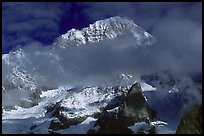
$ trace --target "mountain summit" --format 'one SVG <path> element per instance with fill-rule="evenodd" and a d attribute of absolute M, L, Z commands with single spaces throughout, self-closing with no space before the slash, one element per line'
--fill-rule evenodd
<path fill-rule="evenodd" d="M 107 19 L 103 20 L 96 21 L 95 23 L 89 25 L 89 27 L 86 27 L 80 30 L 72 29 L 68 31 L 57 39 L 57 43 L 59 43 L 60 47 L 64 48 L 72 43 L 76 43 L 77 46 L 82 45 L 83 45 L 90 42 L 91 43 L 99 42 L 105 39 L 112 39 L 117 37 L 120 35 L 127 33 L 131 33 L 134 38 L 136 39 L 136 43 L 140 45 L 150 45 L 152 44 L 157 40 L 147 32 L 137 25 L 130 19 L 129 18 L 116 16 L 117 17 L 111 17 Z"/>

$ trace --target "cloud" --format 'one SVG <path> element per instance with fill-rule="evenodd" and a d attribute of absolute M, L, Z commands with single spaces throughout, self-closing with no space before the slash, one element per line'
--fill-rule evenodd
<path fill-rule="evenodd" d="M 151 49 L 151 56 L 145 61 L 151 64 L 156 63 L 155 69 L 170 69 L 175 72 L 188 73 L 197 72 L 201 72 L 201 68 L 202 40 L 201 38 L 202 34 L 201 30 L 202 28 L 202 8 L 201 3 L 197 2 L 186 3 L 180 2 L 167 2 L 169 3 L 160 2 L 154 3 L 156 2 L 110 2 L 97 2 L 93 3 L 83 3 L 85 8 L 83 9 L 84 13 L 88 14 L 90 19 L 94 21 L 112 16 L 126 16 L 133 20 L 134 22 L 148 31 L 150 31 L 152 35 L 156 37 L 158 42 L 156 46 Z M 114 8 L 111 7 L 114 6 Z"/>
<path fill-rule="evenodd" d="M 61 8 L 63 3 L 58 3 L 40 2 L 42 3 L 32 2 L 27 3 L 25 2 L 13 2 L 11 3 L 3 2 L 2 6 L 3 10 L 2 16 L 2 25 L 3 45 L 2 50 L 6 52 L 16 46 L 24 46 L 32 42 L 36 41 L 41 42 L 45 44 L 51 44 L 54 39 L 58 34 L 59 36 L 59 28 L 58 24 L 61 19 L 62 11 L 61 13 Z"/>
<path fill-rule="evenodd" d="M 151 53 L 153 58 L 154 58 L 155 62 L 161 65 L 164 64 L 166 69 L 167 68 L 173 70 L 174 70 L 174 72 L 186 74 L 189 73 L 189 74 L 194 72 L 197 73 L 201 72 L 202 65 L 202 41 L 201 36 L 202 38 L 201 26 L 195 23 L 190 20 L 181 19 L 179 20 L 174 20 L 173 22 L 168 19 L 160 22 L 157 27 L 153 29 L 152 33 L 158 39 L 158 43 L 155 47 Z M 162 68 L 162 66 L 159 67 Z"/>
<path fill-rule="evenodd" d="M 147 30 L 149 29 L 158 23 L 162 19 L 171 15 L 167 15 L 170 13 L 173 18 L 174 15 L 174 18 L 178 17 L 184 17 L 191 18 L 198 21 L 199 22 L 201 21 L 202 11 L 201 13 L 202 6 L 201 8 L 201 3 L 173 2 L 93 2 L 89 3 L 82 3 L 84 6 L 83 12 L 88 15 L 88 16 L 92 22 L 97 20 L 102 19 L 113 16 L 125 16 L 130 18 L 134 20 L 138 25 Z M 173 10 L 177 10 L 179 12 L 173 12 Z"/>
<path fill-rule="evenodd" d="M 110 84 L 113 77 L 119 73 L 126 73 L 134 75 L 148 75 L 156 73 L 161 73 L 166 70 L 179 79 L 188 78 L 195 74 L 202 73 L 202 16 L 202 8 L 201 3 L 162 3 L 122 2 L 116 2 L 78 3 L 74 3 L 75 7 L 69 3 L 34 3 L 30 4 L 24 3 L 3 3 L 3 44 L 4 48 L 10 48 L 10 46 L 15 46 L 23 44 L 28 45 L 24 49 L 31 54 L 28 57 L 32 58 L 32 65 L 39 69 L 39 75 L 45 76 L 45 80 L 40 80 L 42 84 L 51 85 L 68 84 L 87 85 L 91 84 L 100 85 L 105 85 Z M 90 45 L 77 47 L 70 47 L 65 50 L 58 49 L 54 52 L 48 53 L 49 47 L 43 47 L 43 43 L 37 43 L 38 47 L 35 43 L 40 41 L 40 38 L 51 39 L 59 34 L 59 29 L 64 27 L 59 26 L 62 18 L 68 21 L 66 27 L 70 27 L 77 22 L 82 21 L 93 23 L 97 20 L 106 18 L 112 16 L 125 16 L 131 19 L 137 24 L 148 31 L 157 38 L 157 44 L 148 48 L 135 48 L 135 41 L 130 36 L 122 36 L 112 41 L 103 41 L 94 46 Z M 200 93 L 191 88 L 186 91 L 189 97 L 191 94 L 200 101 Z M 182 84 L 188 85 L 190 82 L 182 82 Z M 29 66 L 27 71 L 32 72 Z M 73 9 L 79 7 L 78 11 Z M 84 25 L 78 23 L 80 27 Z M 10 16 L 12 12 L 13 16 Z"/>
<path fill-rule="evenodd" d="M 187 3 L 179 2 L 170 2 L 166 3 L 162 2 L 153 3 L 149 2 L 122 2 L 124 3 L 116 2 L 111 3 L 107 2 L 103 2 L 99 3 L 96 3 L 85 3 L 84 13 L 89 14 L 89 19 L 93 21 L 106 18 L 112 16 L 126 16 L 133 20 L 137 24 L 152 34 L 157 39 L 157 43 L 153 46 L 149 48 L 145 55 L 140 52 L 142 50 L 132 50 L 136 53 L 132 53 L 131 50 L 123 52 L 122 56 L 127 56 L 128 53 L 132 57 L 119 57 L 117 61 L 121 61 L 121 64 L 128 65 L 129 69 L 126 71 L 130 71 L 134 69 L 138 73 L 142 75 L 150 75 L 154 73 L 161 74 L 162 77 L 165 71 L 170 72 L 176 79 L 180 79 L 181 83 L 176 84 L 184 84 L 181 86 L 190 86 L 186 91 L 184 88 L 185 96 L 189 101 L 194 102 L 201 101 L 202 99 L 200 91 L 195 87 L 196 85 L 192 83 L 187 82 L 183 82 L 184 79 L 192 80 L 192 75 L 201 74 L 202 72 L 202 4 L 199 2 L 191 2 Z M 125 68 L 119 67 L 125 70 Z"/>

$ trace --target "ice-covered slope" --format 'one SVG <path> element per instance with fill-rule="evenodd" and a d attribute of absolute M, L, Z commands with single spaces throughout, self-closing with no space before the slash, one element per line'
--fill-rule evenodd
<path fill-rule="evenodd" d="M 152 44 L 156 41 L 154 37 L 137 25 L 130 19 L 123 17 L 115 16 L 117 17 L 113 17 L 103 20 L 96 21 L 95 23 L 89 25 L 89 27 L 86 27 L 80 30 L 72 29 L 67 32 L 59 37 L 58 42 L 60 42 L 60 46 L 64 48 L 67 46 L 69 46 L 71 42 L 73 42 L 77 45 L 83 45 L 87 43 L 93 43 L 101 41 L 105 39 L 112 39 L 117 37 L 120 35 L 127 33 L 131 33 L 134 38 L 136 39 L 136 43 L 139 45 L 143 45 L 143 46 Z"/>
<path fill-rule="evenodd" d="M 2 117 L 3 129 L 3 133 L 27 133 L 31 132 L 36 133 L 48 133 L 51 122 L 60 116 L 62 116 L 68 119 L 76 119 L 80 118 L 93 117 L 93 115 L 97 113 L 101 113 L 106 106 L 111 107 L 111 105 L 115 105 L 119 103 L 121 99 L 119 97 L 126 95 L 130 86 L 124 87 L 126 86 L 120 87 L 110 87 L 112 86 L 106 88 L 94 87 L 73 88 L 66 86 L 68 87 L 61 87 L 57 89 L 50 90 L 41 93 L 40 98 L 41 96 L 41 101 L 35 106 L 28 108 L 22 108 L 18 106 L 14 106 L 17 108 L 14 110 L 3 110 Z M 38 126 L 34 130 L 30 130 L 34 125 Z M 142 88 L 146 88 L 146 84 L 145 83 Z M 60 112 L 57 114 L 56 112 L 57 108 Z M 72 133 L 78 133 L 76 130 Z M 69 132 L 69 129 L 70 128 L 65 129 Z M 19 126 L 18 129 L 14 127 Z M 54 106 L 56 108 L 50 108 Z M 39 129 L 43 126 L 44 128 Z M 72 130 L 71 126 L 70 130 Z M 53 110 L 48 109 L 54 109 Z M 12 126 L 12 128 L 9 127 Z"/>

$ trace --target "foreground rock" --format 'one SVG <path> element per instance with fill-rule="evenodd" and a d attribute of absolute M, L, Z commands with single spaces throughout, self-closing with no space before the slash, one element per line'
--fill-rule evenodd
<path fill-rule="evenodd" d="M 195 105 L 191 107 L 184 113 L 184 116 L 183 116 L 179 125 L 176 131 L 176 134 L 202 134 L 202 105 Z"/>
<path fill-rule="evenodd" d="M 118 105 L 114 110 L 107 110 L 102 113 L 99 117 L 99 118 L 96 122 L 95 127 L 98 129 L 91 130 L 87 133 L 110 134 L 132 134 L 134 133 L 129 127 L 134 125 L 136 123 L 145 122 L 147 125 L 145 129 L 145 132 L 143 130 L 139 130 L 138 133 L 150 133 L 154 133 L 154 127 L 149 124 L 152 120 L 154 116 L 151 111 L 151 110 L 146 102 L 145 98 L 142 91 L 141 87 L 139 83 L 135 83 L 130 89 L 122 104 Z"/>
<path fill-rule="evenodd" d="M 130 89 L 130 90 L 127 95 L 122 106 L 122 112 L 123 116 L 129 117 L 130 118 L 135 122 L 141 122 L 143 121 L 147 123 L 150 123 L 150 119 L 153 119 L 153 115 L 151 115 L 149 106 L 148 105 L 146 102 L 145 98 L 142 91 L 141 87 L 139 83 L 135 83 Z"/>
<path fill-rule="evenodd" d="M 48 107 L 47 109 L 47 113 L 51 113 L 52 115 L 53 120 L 51 122 L 49 129 L 53 130 L 53 132 L 56 132 L 62 129 L 66 129 L 72 127 L 70 126 L 74 126 L 78 125 L 87 119 L 88 117 L 97 118 L 101 116 L 103 111 L 107 110 L 105 109 L 110 109 L 119 104 L 123 101 L 123 97 L 126 92 L 127 88 L 125 87 L 111 87 L 107 88 L 91 87 L 84 87 L 86 88 L 79 89 L 75 89 L 72 91 L 68 90 L 66 97 L 56 104 Z"/>

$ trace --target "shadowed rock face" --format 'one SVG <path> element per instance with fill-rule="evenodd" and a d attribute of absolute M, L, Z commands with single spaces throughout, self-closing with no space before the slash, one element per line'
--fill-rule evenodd
<path fill-rule="evenodd" d="M 82 122 L 87 118 L 86 116 L 82 117 L 72 118 L 67 118 L 62 115 L 61 112 L 65 110 L 63 107 L 60 107 L 60 102 L 55 105 L 53 106 L 55 107 L 49 107 L 49 109 L 47 109 L 47 112 L 53 112 L 52 115 L 53 113 L 52 117 L 56 117 L 54 118 L 58 120 L 59 121 L 52 120 L 50 125 L 49 129 L 56 131 L 61 129 L 65 129 L 70 127 L 72 125 L 76 125 Z"/>
<path fill-rule="evenodd" d="M 95 126 L 99 126 L 100 128 L 97 130 L 91 130 L 87 133 L 91 133 L 108 134 L 133 134 L 134 132 L 130 129 L 127 127 L 133 126 L 135 123 L 140 122 L 145 122 L 148 124 L 149 124 L 153 117 L 151 110 L 145 100 L 141 87 L 139 83 L 135 83 L 130 89 L 126 97 L 125 96 L 124 101 L 122 104 L 118 105 L 118 112 L 111 112 L 105 111 L 100 115 L 98 120 L 96 122 Z M 147 133 L 154 133 L 154 127 L 150 126 L 149 127 L 149 132 Z M 137 133 L 141 133 L 143 132 L 139 132 Z"/>
<path fill-rule="evenodd" d="M 202 105 L 196 106 L 198 105 L 194 105 L 188 109 L 184 114 L 184 116 L 183 116 L 179 125 L 176 131 L 176 134 L 202 134 Z"/>
<path fill-rule="evenodd" d="M 96 130 L 90 130 L 89 129 L 88 134 L 133 134 L 133 131 L 127 127 L 131 124 L 132 124 L 132 121 L 128 118 L 124 116 L 121 116 L 121 115 L 114 112 L 109 112 L 105 111 L 105 113 L 104 111 L 96 122 L 95 126 L 99 126 L 100 127 L 99 129 L 95 131 Z"/>
<path fill-rule="evenodd" d="M 149 118 L 150 119 L 148 111 L 146 106 L 147 104 L 145 100 L 145 98 L 142 91 L 141 87 L 139 83 L 135 83 L 130 89 L 124 101 L 123 108 L 122 113 L 123 111 L 124 116 L 126 116 L 130 118 L 136 122 L 138 121 L 142 121 L 149 122 Z"/>

